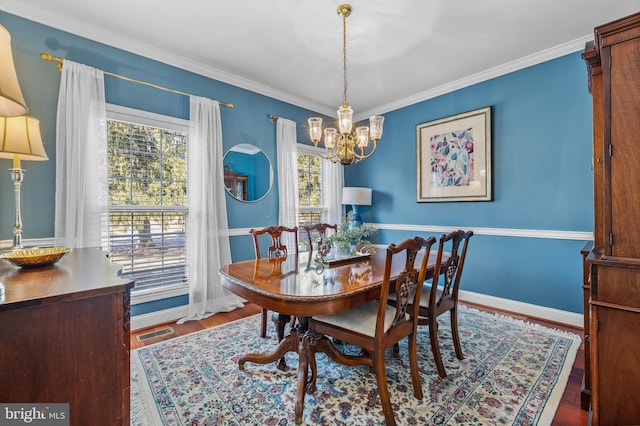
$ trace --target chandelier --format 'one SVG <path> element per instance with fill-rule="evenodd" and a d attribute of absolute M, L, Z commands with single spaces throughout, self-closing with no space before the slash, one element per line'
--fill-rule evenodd
<path fill-rule="evenodd" d="M 352 13 L 352 7 L 348 4 L 343 4 L 337 7 L 337 13 L 343 20 L 343 77 L 344 81 L 343 102 L 337 112 L 338 118 L 338 130 L 334 128 L 324 128 L 324 142 L 326 150 L 326 156 L 318 150 L 318 144 L 322 138 L 322 117 L 313 117 L 308 120 L 310 137 L 319 155 L 335 163 L 340 163 L 345 165 L 354 164 L 369 157 L 375 152 L 378 140 L 382 137 L 384 117 L 380 116 L 373 116 L 369 118 L 369 127 L 364 126 L 356 128 L 352 135 L 352 121 L 353 111 L 347 100 L 347 89 L 348 85 L 347 78 L 346 33 L 347 29 L 346 18 Z M 370 139 L 374 143 L 367 154 Z"/>

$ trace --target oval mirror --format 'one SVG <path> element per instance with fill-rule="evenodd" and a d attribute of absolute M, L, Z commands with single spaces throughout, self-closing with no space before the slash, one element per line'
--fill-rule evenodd
<path fill-rule="evenodd" d="M 249 144 L 239 144 L 232 147 L 225 153 L 223 161 L 224 169 L 224 181 L 225 187 L 228 193 L 237 200 L 249 202 L 258 200 L 264 197 L 270 191 L 273 181 L 273 172 L 270 161 L 264 152 L 256 146 Z"/>

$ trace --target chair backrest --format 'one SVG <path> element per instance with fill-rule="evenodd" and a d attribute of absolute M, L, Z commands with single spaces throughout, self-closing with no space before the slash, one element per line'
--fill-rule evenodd
<path fill-rule="evenodd" d="M 271 239 L 271 244 L 268 249 L 268 258 L 286 257 L 289 253 L 287 246 L 283 242 L 283 233 L 290 233 L 293 240 L 293 253 L 298 253 L 298 227 L 293 227 L 291 228 L 283 226 L 270 226 L 259 230 L 253 229 L 249 231 L 252 234 L 254 242 L 255 254 L 257 259 L 261 259 L 261 254 L 259 241 L 259 237 L 264 234 L 268 234 Z"/>
<path fill-rule="evenodd" d="M 385 321 L 381 321 L 386 315 L 388 297 L 391 290 L 395 291 L 396 300 L 395 305 L 396 311 L 391 325 L 391 329 L 407 321 L 412 322 L 418 317 L 420 295 L 425 277 L 431 248 L 437 240 L 432 236 L 427 239 L 417 236 L 413 238 L 408 238 L 397 244 L 390 244 L 387 249 L 385 269 L 378 308 L 378 318 L 376 328 L 376 338 L 384 336 Z M 394 257 L 405 253 L 404 267 L 396 278 L 391 279 L 391 274 Z M 414 265 L 418 254 L 424 247 L 424 253 L 419 266 Z M 414 322 L 415 327 L 418 322 Z"/>
<path fill-rule="evenodd" d="M 473 231 L 466 231 L 458 230 L 446 234 L 442 234 L 439 240 L 438 250 L 436 264 L 436 271 L 441 271 L 441 275 L 435 272 L 431 287 L 429 306 L 438 306 L 447 298 L 457 301 L 459 287 L 466 255 L 469 240 L 473 235 Z M 444 253 L 449 253 L 449 257 L 443 262 L 443 257 Z"/>
<path fill-rule="evenodd" d="M 327 230 L 331 229 L 335 234 L 337 231 L 337 224 L 320 223 L 312 225 L 302 227 L 306 232 L 306 240 L 309 245 L 309 252 L 313 252 L 313 240 L 314 236 L 317 236 L 317 246 L 319 250 L 327 244 Z"/>

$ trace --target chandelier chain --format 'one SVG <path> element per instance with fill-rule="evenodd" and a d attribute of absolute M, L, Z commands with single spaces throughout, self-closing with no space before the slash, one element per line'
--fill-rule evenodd
<path fill-rule="evenodd" d="M 347 89 L 348 85 L 347 74 L 347 25 L 346 23 L 347 15 L 345 12 L 342 16 L 343 20 L 343 77 L 344 81 L 343 102 L 344 107 L 350 106 L 347 99 Z"/>

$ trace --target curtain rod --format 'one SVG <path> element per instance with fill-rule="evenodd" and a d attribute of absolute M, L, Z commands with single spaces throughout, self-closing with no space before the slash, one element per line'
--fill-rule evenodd
<path fill-rule="evenodd" d="M 162 90 L 186 96 L 191 96 L 191 94 L 177 90 L 164 87 L 154 84 L 113 73 L 107 71 L 103 71 L 104 74 L 121 79 L 132 82 L 156 88 Z M 55 57 L 50 54 L 44 52 L 39 55 L 43 60 L 52 61 L 58 62 L 58 69 L 61 70 L 64 59 L 59 58 Z M 220 105 L 230 108 L 234 108 L 233 104 L 218 101 Z"/>
<path fill-rule="evenodd" d="M 270 114 L 268 117 L 272 122 L 275 122 L 279 117 L 275 115 Z"/>

